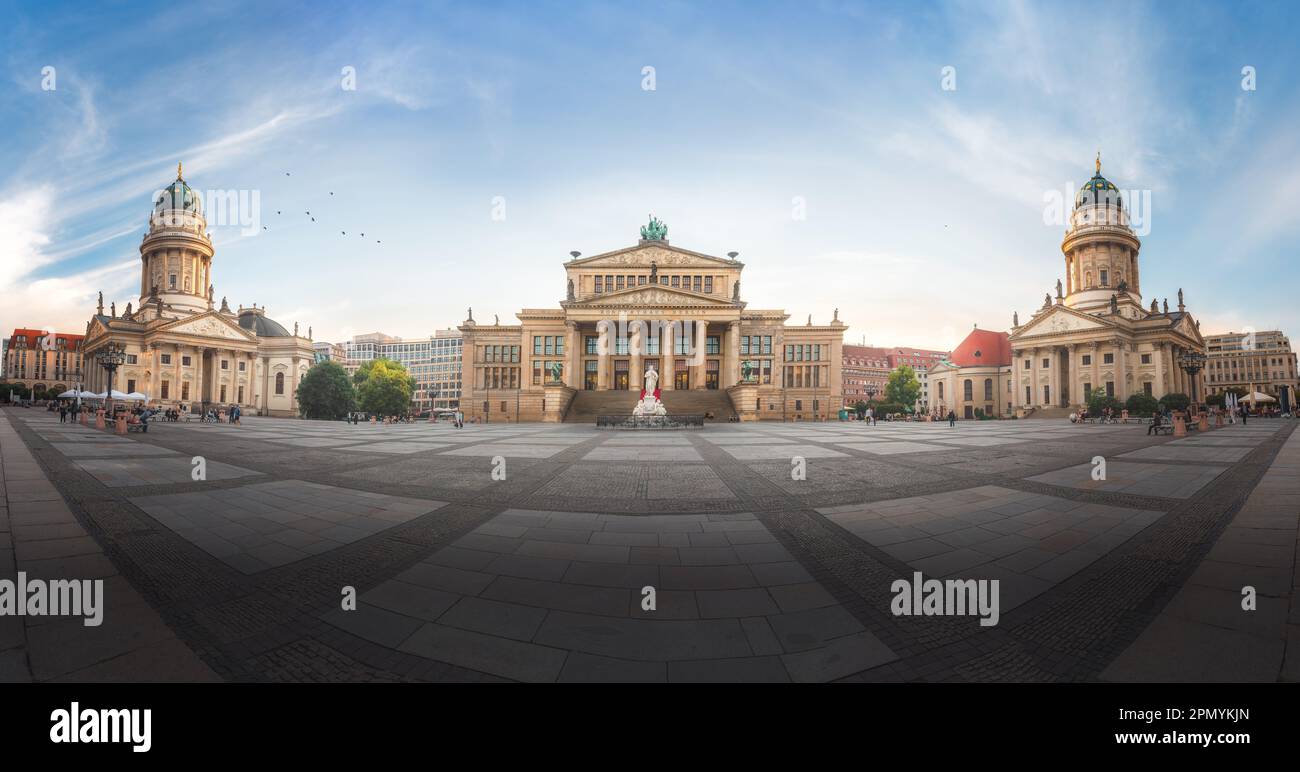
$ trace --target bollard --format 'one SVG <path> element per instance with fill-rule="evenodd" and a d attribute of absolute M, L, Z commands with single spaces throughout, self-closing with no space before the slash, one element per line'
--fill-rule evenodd
<path fill-rule="evenodd" d="M 115 419 L 115 433 L 121 435 L 125 435 L 128 433 L 127 426 L 127 422 L 124 415 Z"/>
<path fill-rule="evenodd" d="M 1222 428 L 1224 425 L 1224 418 L 1222 412 L 1218 412 L 1215 416 L 1215 424 L 1216 428 Z"/>
<path fill-rule="evenodd" d="M 1187 434 L 1186 422 L 1181 414 L 1173 416 L 1173 437 L 1185 437 Z"/>
<path fill-rule="evenodd" d="M 96 410 L 96 419 L 95 428 L 101 430 L 106 429 L 105 412 L 102 408 L 101 409 Z"/>
<path fill-rule="evenodd" d="M 1198 420 L 1198 429 L 1202 431 L 1208 431 L 1210 427 L 1209 428 L 1209 424 L 1208 415 L 1204 413 L 1200 413 Z"/>

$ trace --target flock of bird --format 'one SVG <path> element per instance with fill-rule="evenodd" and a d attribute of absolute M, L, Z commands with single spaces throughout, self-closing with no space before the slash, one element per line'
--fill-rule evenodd
<path fill-rule="evenodd" d="M 316 218 L 310 210 L 305 210 L 305 216 L 309 217 L 311 222 L 317 222 Z M 282 210 L 276 210 L 276 214 L 280 216 L 284 215 Z M 359 238 L 365 238 L 365 232 L 359 232 Z M 269 230 L 269 225 L 264 225 L 262 230 Z M 335 195 L 333 191 L 329 191 L 329 196 L 333 197 Z M 382 244 L 382 240 L 375 239 L 375 243 Z M 291 173 L 286 171 L 285 174 L 286 177 L 291 176 Z M 341 235 L 346 236 L 347 232 L 345 231 L 341 231 Z"/>

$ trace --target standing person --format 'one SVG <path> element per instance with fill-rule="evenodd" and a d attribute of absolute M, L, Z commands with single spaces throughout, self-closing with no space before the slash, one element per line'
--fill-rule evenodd
<path fill-rule="evenodd" d="M 142 427 L 141 429 L 142 433 L 148 433 L 148 422 L 150 415 L 150 411 L 147 409 L 143 409 L 139 415 L 139 420 Z"/>
<path fill-rule="evenodd" d="M 59 409 L 60 423 L 66 423 L 66 420 L 68 412 L 67 406 L 61 403 Z"/>
<path fill-rule="evenodd" d="M 1248 413 L 1248 408 L 1246 404 L 1242 404 L 1241 408 L 1241 412 L 1242 422 L 1243 426 L 1247 425 Z"/>
<path fill-rule="evenodd" d="M 950 410 L 948 416 L 948 420 L 950 427 L 955 427 L 956 416 L 954 410 Z"/>

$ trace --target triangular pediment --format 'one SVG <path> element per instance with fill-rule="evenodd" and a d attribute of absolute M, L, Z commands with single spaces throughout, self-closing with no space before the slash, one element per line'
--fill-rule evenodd
<path fill-rule="evenodd" d="M 564 304 L 568 308 L 623 306 L 632 307 L 661 306 L 690 306 L 720 308 L 734 308 L 742 305 L 711 295 L 660 285 L 646 285 L 593 296 L 580 301 L 571 301 Z"/>
<path fill-rule="evenodd" d="M 736 268 L 743 267 L 741 263 L 732 259 L 712 256 L 668 245 L 666 242 L 647 242 L 636 246 L 570 261 L 565 264 L 566 268 L 577 267 L 587 268 L 610 267 L 626 268 L 631 267 L 650 268 L 652 263 L 660 268 L 705 267 L 709 268 L 724 267 Z"/>
<path fill-rule="evenodd" d="M 247 342 L 255 341 L 255 337 L 237 324 L 215 312 L 209 312 L 203 314 L 176 321 L 160 328 L 160 332 L 176 334 L 186 334 L 204 337 L 217 338 Z"/>
<path fill-rule="evenodd" d="M 1049 311 L 1042 314 L 1011 334 L 1010 339 L 1015 340 L 1035 336 L 1113 329 L 1116 325 L 1091 315 L 1075 311 L 1064 306 L 1055 306 Z"/>

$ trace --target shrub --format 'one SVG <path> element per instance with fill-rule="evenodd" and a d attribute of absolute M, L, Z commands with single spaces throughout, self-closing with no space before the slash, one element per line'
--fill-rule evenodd
<path fill-rule="evenodd" d="M 1159 401 L 1173 411 L 1183 411 L 1187 409 L 1190 404 L 1190 399 L 1186 394 L 1180 393 L 1170 393 L 1161 398 Z"/>
<path fill-rule="evenodd" d="M 1143 392 L 1139 392 L 1130 396 L 1126 402 L 1125 407 L 1131 415 L 1144 417 L 1149 416 L 1158 409 L 1158 401 L 1153 396 Z"/>

